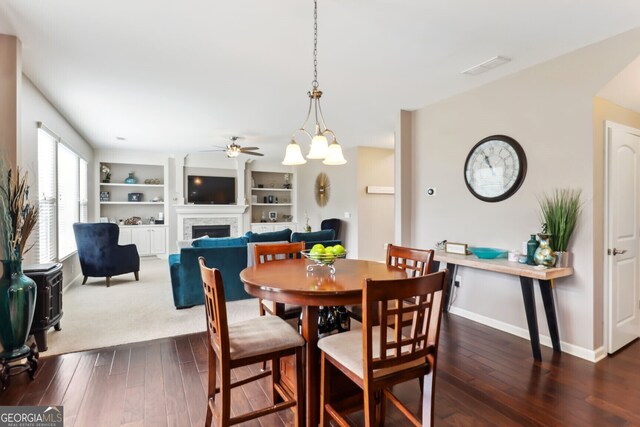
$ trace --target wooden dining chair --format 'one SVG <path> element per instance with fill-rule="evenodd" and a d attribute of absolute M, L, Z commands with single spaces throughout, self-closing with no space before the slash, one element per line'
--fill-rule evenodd
<path fill-rule="evenodd" d="M 208 336 L 208 405 L 205 425 L 209 427 L 215 415 L 216 426 L 230 426 L 289 408 L 294 408 L 296 427 L 304 423 L 304 398 L 302 356 L 302 350 L 305 343 L 304 339 L 282 319 L 276 316 L 268 316 L 228 325 L 222 276 L 219 270 L 207 268 L 205 259 L 200 256 L 199 261 L 204 291 Z M 246 414 L 231 416 L 231 389 L 260 379 L 271 375 L 272 405 Z M 231 383 L 231 370 L 239 367 L 270 360 L 273 366 L 279 366 L 277 362 L 280 358 L 294 354 L 296 375 L 294 390 L 280 382 L 280 370 L 263 371 L 256 375 Z M 216 378 L 218 374 L 220 386 L 216 388 Z"/>
<path fill-rule="evenodd" d="M 365 279 L 362 302 L 364 311 L 362 331 L 352 331 L 319 339 L 318 346 L 321 351 L 321 426 L 329 426 L 331 418 L 341 426 L 348 425 L 344 415 L 364 407 L 365 426 L 378 426 L 384 423 L 386 399 L 393 404 L 416 426 L 433 426 L 433 411 L 437 354 L 447 270 L 406 279 L 376 281 Z M 424 392 L 422 396 L 422 420 L 417 419 L 391 392 L 391 386 L 419 377 L 424 377 Z M 341 372 L 363 390 L 360 400 L 350 397 L 350 401 L 334 402 L 330 400 L 332 379 L 336 370 Z M 413 318 L 409 334 L 404 334 L 401 320 L 407 311 L 411 313 Z M 395 317 L 394 328 L 388 327 L 387 316 Z M 405 303 L 409 298 L 416 299 L 414 304 Z"/>
<path fill-rule="evenodd" d="M 430 250 L 418 249 L 399 246 L 388 244 L 387 248 L 386 263 L 389 266 L 395 267 L 406 272 L 408 277 L 413 277 L 422 276 L 433 272 L 433 261 L 434 251 Z M 358 305 L 348 306 L 350 316 L 357 321 L 362 322 L 362 306 Z M 409 314 L 404 320 L 404 325 L 407 325 L 411 319 Z"/>
<path fill-rule="evenodd" d="M 305 242 L 298 242 L 296 243 L 289 243 L 267 244 L 255 245 L 254 250 L 254 264 L 259 265 L 270 262 L 294 258 L 301 258 L 301 253 L 305 248 Z M 291 319 L 299 319 L 301 311 L 301 306 L 278 303 L 260 298 L 259 301 L 260 316 L 267 314 L 275 315 L 286 320 Z"/>

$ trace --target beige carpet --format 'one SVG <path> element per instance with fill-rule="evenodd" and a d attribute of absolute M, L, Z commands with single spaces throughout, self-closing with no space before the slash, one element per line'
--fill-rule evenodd
<path fill-rule="evenodd" d="M 83 287 L 78 281 L 66 289 L 63 296 L 63 316 L 61 321 L 62 331 L 57 332 L 52 328 L 48 334 L 48 350 L 42 356 L 80 351 L 205 331 L 206 327 L 204 309 L 203 305 L 177 311 L 173 304 L 168 262 L 157 258 L 144 258 L 142 262 L 139 283 L 134 280 L 133 273 L 113 278 L 110 287 L 106 288 L 104 279 L 90 279 Z M 229 323 L 250 319 L 258 316 L 258 303 L 256 299 L 228 302 L 227 307 Z"/>

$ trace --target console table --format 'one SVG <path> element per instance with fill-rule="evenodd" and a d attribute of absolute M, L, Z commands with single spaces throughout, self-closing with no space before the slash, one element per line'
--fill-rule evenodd
<path fill-rule="evenodd" d="M 473 255 L 461 255 L 447 253 L 438 249 L 434 254 L 435 268 L 438 269 L 441 262 L 446 263 L 449 271 L 448 281 L 445 299 L 444 310 L 448 311 L 453 286 L 455 279 L 457 267 L 462 266 L 512 275 L 519 277 L 522 291 L 533 356 L 535 360 L 542 360 L 541 354 L 535 302 L 533 280 L 537 278 L 540 288 L 545 312 L 554 351 L 560 352 L 561 350 L 556 313 L 551 281 L 553 279 L 569 276 L 573 274 L 573 268 L 559 268 L 539 269 L 534 266 L 510 262 L 505 259 L 480 259 Z"/>

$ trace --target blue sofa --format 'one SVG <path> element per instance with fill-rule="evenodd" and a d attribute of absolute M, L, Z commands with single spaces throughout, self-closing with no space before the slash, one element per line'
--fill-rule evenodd
<path fill-rule="evenodd" d="M 324 230 L 331 233 L 318 232 L 310 233 L 293 233 L 287 229 L 282 231 L 267 233 L 255 233 L 249 232 L 244 236 L 237 238 L 211 238 L 195 240 L 192 247 L 181 249 L 180 254 L 173 254 L 169 256 L 169 262 L 174 304 L 177 309 L 187 308 L 205 303 L 198 262 L 200 256 L 204 257 L 208 267 L 220 269 L 222 275 L 226 301 L 253 298 L 244 291 L 244 286 L 239 277 L 240 272 L 247 267 L 247 244 L 256 242 L 295 241 L 305 241 L 307 249 L 320 242 L 325 246 L 341 244 L 340 240 L 335 240 L 333 230 Z"/>

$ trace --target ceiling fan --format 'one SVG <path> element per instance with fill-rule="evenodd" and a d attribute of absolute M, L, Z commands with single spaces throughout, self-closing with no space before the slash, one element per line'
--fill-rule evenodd
<path fill-rule="evenodd" d="M 217 149 L 204 151 L 217 151 L 226 152 L 227 157 L 232 158 L 238 157 L 241 154 L 245 154 L 257 156 L 265 156 L 261 153 L 255 152 L 255 150 L 259 150 L 259 147 L 241 147 L 236 141 L 241 138 L 233 135 L 230 139 L 232 142 L 224 147 L 216 145 Z"/>

